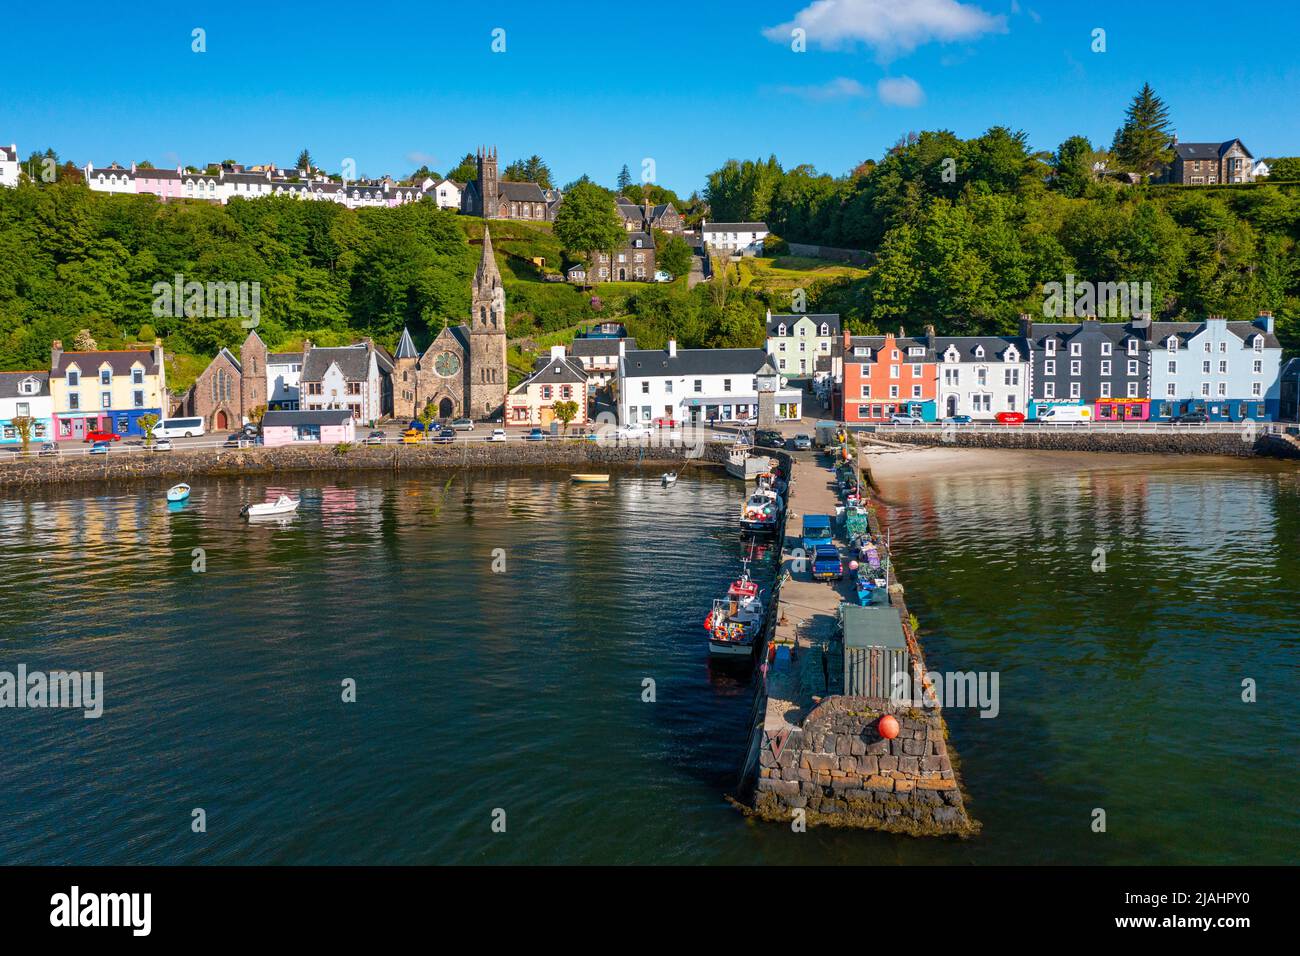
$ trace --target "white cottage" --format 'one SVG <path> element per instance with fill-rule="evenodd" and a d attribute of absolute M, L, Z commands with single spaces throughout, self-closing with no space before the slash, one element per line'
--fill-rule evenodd
<path fill-rule="evenodd" d="M 1030 393 L 1030 354 L 1027 340 L 1020 336 L 935 337 L 934 351 L 938 375 L 937 404 L 939 418 L 965 415 L 977 420 L 992 420 L 998 412 L 1027 412 Z"/>

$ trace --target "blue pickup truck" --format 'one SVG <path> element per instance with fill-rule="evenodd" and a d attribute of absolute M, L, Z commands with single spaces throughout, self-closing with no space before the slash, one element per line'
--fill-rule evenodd
<path fill-rule="evenodd" d="M 831 517 L 824 514 L 805 514 L 802 520 L 802 537 L 801 544 L 805 552 L 811 554 L 818 545 L 832 545 Z"/>
<path fill-rule="evenodd" d="M 837 580 L 843 577 L 843 565 L 837 548 L 833 545 L 818 545 L 812 553 L 812 577 L 816 580 Z"/>

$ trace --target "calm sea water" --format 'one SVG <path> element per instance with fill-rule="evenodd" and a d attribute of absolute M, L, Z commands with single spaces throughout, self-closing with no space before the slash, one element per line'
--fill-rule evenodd
<path fill-rule="evenodd" d="M 103 670 L 107 710 L 97 721 L 69 711 L 0 710 L 0 863 L 109 863 L 822 862 L 882 863 L 1283 861 L 1295 858 L 1297 584 L 1300 488 L 1294 469 L 1226 464 L 1211 472 L 930 481 L 887 489 L 910 600 L 923 621 L 932 667 L 1000 671 L 1001 716 L 948 715 L 982 837 L 964 844 L 749 823 L 727 805 L 746 736 L 753 691 L 747 678 L 710 669 L 699 623 L 710 600 L 739 568 L 738 484 L 718 477 L 685 477 L 672 489 L 629 475 L 606 487 L 570 485 L 564 476 L 294 477 L 277 484 L 205 480 L 179 511 L 161 501 L 162 487 L 65 488 L 0 499 L 0 668 Z M 282 489 L 305 497 L 300 513 L 286 525 L 245 525 L 238 508 Z M 1260 703 L 1240 704 L 1241 678 L 1258 680 Z M 1089 571 L 1094 546 L 1109 547 L 1107 573 Z M 1090 833 L 1091 810 L 1107 809 L 1108 833 Z M 206 811 L 207 833 L 191 832 L 191 810 Z M 357 702 L 341 702 L 342 680 L 356 680 Z M 193 572 L 194 548 L 205 550 L 206 572 Z M 491 829 L 496 810 L 505 810 L 506 832 Z M 645 680 L 654 680 L 655 703 L 642 701 Z"/>

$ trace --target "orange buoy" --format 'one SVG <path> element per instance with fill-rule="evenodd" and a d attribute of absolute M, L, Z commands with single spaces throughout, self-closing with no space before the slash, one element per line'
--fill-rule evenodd
<path fill-rule="evenodd" d="M 900 727 L 896 718 L 893 715 L 887 714 L 880 718 L 878 722 L 878 729 L 882 737 L 886 739 L 893 739 L 897 737 L 900 731 Z"/>

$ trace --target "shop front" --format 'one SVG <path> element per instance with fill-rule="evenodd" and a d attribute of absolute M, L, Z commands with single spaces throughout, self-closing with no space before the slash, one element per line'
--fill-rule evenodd
<path fill-rule="evenodd" d="M 1104 398 L 1094 403 L 1094 421 L 1106 422 L 1145 421 L 1149 419 L 1150 405 L 1150 400 L 1146 398 Z"/>

